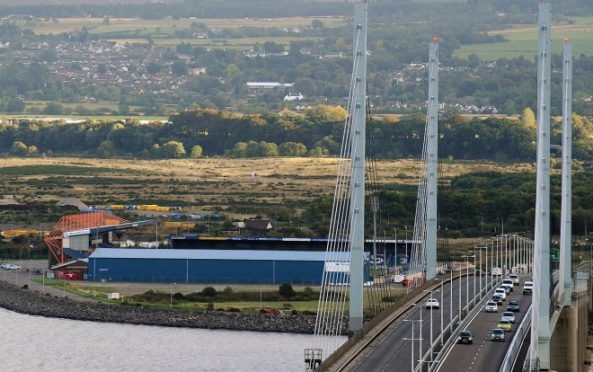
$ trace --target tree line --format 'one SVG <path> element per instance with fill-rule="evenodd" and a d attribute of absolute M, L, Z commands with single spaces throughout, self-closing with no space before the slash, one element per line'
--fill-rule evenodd
<path fill-rule="evenodd" d="M 80 123 L 50 123 L 25 120 L 0 124 L 0 147 L 5 154 L 24 155 L 67 155 L 107 157 L 172 158 L 211 156 L 246 157 L 293 156 L 339 156 L 346 111 L 339 107 L 320 105 L 309 110 L 303 115 L 292 115 L 287 111 L 282 114 L 271 113 L 251 115 L 242 115 L 218 110 L 192 110 L 171 116 L 168 122 L 141 123 L 136 121 L 122 122 L 100 122 L 88 121 Z M 535 153 L 535 116 L 529 107 L 524 112 L 521 120 L 507 118 L 467 119 L 456 115 L 443 117 L 440 121 L 439 157 L 451 159 L 488 159 L 496 161 L 532 161 Z M 416 158 L 420 156 L 424 139 L 425 115 L 404 116 L 396 121 L 384 118 L 370 120 L 367 126 L 374 156 L 378 158 Z M 574 114 L 574 158 L 582 160 L 593 160 L 593 122 Z M 553 122 L 552 143 L 561 144 L 561 122 Z"/>
<path fill-rule="evenodd" d="M 439 187 L 438 205 L 439 211 L 438 221 L 439 237 L 456 238 L 499 234 L 502 222 L 506 231 L 519 232 L 531 237 L 533 226 L 535 207 L 535 172 L 522 173 L 474 172 L 454 177 L 448 182 L 443 182 Z M 378 231 L 381 237 L 385 236 L 392 237 L 395 228 L 399 237 L 403 237 L 405 233 L 403 228 L 406 224 L 410 228 L 409 235 L 411 239 L 417 198 L 417 186 L 401 185 L 396 184 L 380 188 L 380 218 Z M 589 186 L 593 180 L 593 172 L 585 169 L 578 169 L 573 178 L 573 234 L 586 235 L 592 231 L 593 219 L 593 189 Z M 331 197 L 319 197 L 311 202 L 303 214 L 303 221 L 319 236 L 326 236 L 332 202 Z M 560 174 L 551 177 L 551 233 L 557 236 L 560 232 L 560 215 L 561 185 Z M 366 222 L 367 236 L 373 236 L 373 221 L 370 217 Z M 372 216 L 371 206 L 367 204 L 368 216 Z"/>

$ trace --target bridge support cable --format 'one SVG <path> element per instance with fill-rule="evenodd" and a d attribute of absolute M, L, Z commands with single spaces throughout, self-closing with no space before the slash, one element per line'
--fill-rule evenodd
<path fill-rule="evenodd" d="M 368 267 L 369 275 L 373 280 L 366 287 L 365 295 L 367 296 L 369 308 L 372 318 L 392 303 L 391 282 L 391 273 L 389 269 L 388 254 L 386 248 L 385 239 L 379 239 L 379 231 L 381 231 L 381 197 L 377 172 L 377 166 L 376 157 L 374 153 L 375 148 L 374 126 L 374 122 L 372 117 L 370 103 L 367 98 L 367 137 L 369 145 L 367 151 L 366 184 L 367 198 L 370 202 L 373 219 L 373 259 Z M 397 264 L 397 237 L 395 237 L 394 264 L 394 275 Z M 383 257 L 382 263 L 378 258 L 378 253 L 382 253 Z"/>
<path fill-rule="evenodd" d="M 537 166 L 534 253 L 534 273 L 533 277 L 535 284 L 533 294 L 531 341 L 530 358 L 530 369 L 549 370 L 550 366 L 550 218 L 550 92 L 551 66 L 551 41 L 550 37 L 551 19 L 551 5 L 541 0 L 539 4 L 538 29 L 539 36 L 538 55 L 538 81 L 537 138 Z"/>
<path fill-rule="evenodd" d="M 560 248 L 560 274 L 559 278 L 560 288 L 560 298 L 562 306 L 570 306 L 571 302 L 572 282 L 571 268 L 572 258 L 571 260 L 572 252 L 571 246 L 572 238 L 572 176 L 571 172 L 572 150 L 572 46 L 566 38 L 564 45 L 563 62 L 563 121 L 562 144 L 562 178 L 561 221 Z"/>
<path fill-rule="evenodd" d="M 345 122 L 332 208 L 327 245 L 314 333 L 316 336 L 314 349 L 306 349 L 305 354 L 306 368 L 315 369 L 323 359 L 337 349 L 341 340 L 338 336 L 344 334 L 346 300 L 349 299 L 349 330 L 354 333 L 362 328 L 363 312 L 363 267 L 364 231 L 365 161 L 366 79 L 367 1 L 355 4 L 353 47 L 353 71 L 350 86 L 348 105 L 348 114 Z"/>

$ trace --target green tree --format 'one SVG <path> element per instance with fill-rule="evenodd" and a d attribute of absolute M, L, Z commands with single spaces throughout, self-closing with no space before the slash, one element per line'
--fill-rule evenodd
<path fill-rule="evenodd" d="M 101 157 L 107 158 L 110 157 L 114 156 L 116 152 L 113 142 L 109 140 L 106 140 L 101 142 L 97 149 L 97 154 Z"/>
<path fill-rule="evenodd" d="M 291 142 L 287 142 L 280 145 L 279 148 L 280 155 L 287 156 L 298 156 L 296 157 L 305 156 L 307 153 L 307 146 L 301 143 Z"/>
<path fill-rule="evenodd" d="M 103 74 L 107 73 L 108 70 L 107 67 L 105 63 L 99 63 L 97 66 L 97 71 L 99 74 Z"/>
<path fill-rule="evenodd" d="M 174 62 L 173 62 L 171 66 L 171 72 L 175 75 L 179 76 L 186 75 L 188 70 L 187 67 L 186 63 L 182 60 L 178 60 Z"/>
<path fill-rule="evenodd" d="M 149 73 L 154 74 L 158 73 L 162 70 L 162 66 L 156 63 L 152 62 L 147 65 L 146 66 L 146 71 Z"/>
<path fill-rule="evenodd" d="M 290 298 L 294 297 L 295 293 L 294 289 L 293 288 L 290 284 L 286 283 L 285 283 L 280 286 L 278 291 L 280 296 L 281 296 L 285 298 Z"/>
<path fill-rule="evenodd" d="M 56 102 L 49 102 L 43 110 L 43 114 L 52 115 L 59 115 L 64 113 L 64 107 L 60 104 Z"/>
<path fill-rule="evenodd" d="M 194 145 L 191 149 L 190 158 L 196 159 L 202 157 L 202 153 L 203 151 L 202 147 L 198 145 Z"/>
<path fill-rule="evenodd" d="M 10 152 L 11 154 L 19 156 L 26 156 L 28 153 L 28 148 L 26 144 L 20 141 L 15 141 L 12 145 Z"/>
<path fill-rule="evenodd" d="M 165 143 L 160 147 L 160 153 L 161 157 L 166 158 L 180 158 L 185 157 L 186 153 L 183 143 L 176 141 L 169 141 Z"/>

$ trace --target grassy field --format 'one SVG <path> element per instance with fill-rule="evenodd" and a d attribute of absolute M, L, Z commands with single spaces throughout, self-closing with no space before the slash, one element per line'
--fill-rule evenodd
<path fill-rule="evenodd" d="M 247 50 L 252 48 L 257 44 L 263 44 L 267 42 L 273 42 L 280 45 L 287 46 L 293 41 L 317 40 L 320 37 L 309 37 L 288 36 L 284 37 L 257 37 L 235 38 L 221 38 L 201 39 L 183 38 L 155 37 L 153 41 L 155 45 L 166 46 L 175 46 L 183 43 L 186 44 L 205 46 L 216 48 L 225 48 Z M 122 45 L 129 44 L 148 44 L 147 38 L 123 38 L 121 39 L 108 39 L 108 40 Z"/>
<path fill-rule="evenodd" d="M 317 20 L 323 22 L 324 26 L 330 28 L 345 26 L 345 19 L 341 17 L 303 17 L 256 19 L 252 18 L 232 19 L 208 19 L 190 18 L 155 20 L 148 20 L 136 18 L 110 18 L 108 26 L 103 24 L 104 18 L 96 18 L 59 18 L 55 20 L 32 21 L 23 24 L 38 34 L 58 34 L 69 32 L 78 31 L 85 27 L 93 34 L 103 34 L 117 32 L 139 32 L 143 34 L 166 33 L 171 33 L 177 30 L 189 28 L 193 23 L 206 25 L 208 27 L 237 28 L 242 27 L 273 28 L 280 28 L 298 26 L 310 26 L 312 21 Z"/>
<path fill-rule="evenodd" d="M 200 292 L 206 285 L 186 284 L 132 283 L 109 283 L 109 284 L 75 281 L 64 281 L 49 279 L 34 278 L 33 281 L 57 288 L 87 298 L 91 298 L 105 302 L 117 303 L 123 300 L 131 304 L 140 304 L 145 306 L 167 308 L 171 306 L 168 294 L 180 292 L 186 295 L 193 292 Z M 318 300 L 298 301 L 283 300 L 277 301 L 218 301 L 214 298 L 212 302 L 214 308 L 227 310 L 231 308 L 238 309 L 243 312 L 257 312 L 261 309 L 273 309 L 289 311 L 295 310 L 300 312 L 307 311 L 316 312 L 318 304 Z M 173 301 L 173 307 L 190 311 L 205 311 L 208 306 L 208 302 Z M 232 285 L 233 292 L 252 291 L 277 292 L 279 286 L 265 285 Z M 129 299 L 132 296 L 141 294 L 149 290 L 156 290 L 162 294 L 163 302 L 156 302 L 136 301 Z M 406 294 L 406 288 L 393 285 L 390 292 L 392 297 L 397 298 Z M 107 293 L 117 292 L 124 297 L 120 300 L 107 300 Z M 365 307 L 370 307 L 370 296 L 365 296 Z M 213 285 L 220 291 L 228 285 Z M 302 292 L 304 286 L 295 286 L 295 291 Z M 320 289 L 314 286 L 314 290 Z"/>
<path fill-rule="evenodd" d="M 47 158 L 4 158 L 0 164 L 0 173 L 4 173 L 1 184 L 4 195 L 14 195 L 22 201 L 56 201 L 67 196 L 78 197 L 90 204 L 114 203 L 118 204 L 139 203 L 183 206 L 193 210 L 212 211 L 227 211 L 248 210 L 252 213 L 258 209 L 272 208 L 286 205 L 296 207 L 307 204 L 316 197 L 333 195 L 338 160 L 333 158 L 282 158 L 248 159 L 207 158 L 196 160 L 160 160 L 156 161 L 115 159 Z M 378 161 L 377 174 L 380 184 L 417 185 L 420 164 L 416 160 Z M 508 165 L 485 162 L 469 162 L 457 161 L 443 164 L 443 172 L 445 180 L 460 174 L 477 171 L 532 172 L 533 168 L 531 164 Z"/>
<path fill-rule="evenodd" d="M 461 47 L 454 52 L 454 57 L 465 58 L 474 53 L 483 60 L 495 60 L 499 58 L 514 58 L 523 56 L 528 59 L 534 59 L 537 51 L 537 30 L 536 26 L 524 27 L 526 26 L 513 26 L 507 29 L 489 32 L 492 35 L 502 35 L 509 41 L 498 43 L 491 43 L 468 45 Z M 575 23 L 571 24 L 566 23 L 554 25 L 552 29 L 552 47 L 554 53 L 561 53 L 564 38 L 568 38 L 573 45 L 575 55 L 583 54 L 588 55 L 593 55 L 593 17 L 577 17 L 572 19 Z"/>

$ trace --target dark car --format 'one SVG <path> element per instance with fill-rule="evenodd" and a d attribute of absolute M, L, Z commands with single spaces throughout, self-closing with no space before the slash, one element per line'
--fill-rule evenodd
<path fill-rule="evenodd" d="M 472 344 L 473 342 L 473 337 L 470 331 L 462 331 L 459 336 L 458 341 L 458 343 L 463 344 Z"/>
<path fill-rule="evenodd" d="M 508 303 L 507 308 L 508 311 L 519 312 L 520 310 L 520 305 L 517 301 L 513 300 Z"/>
<path fill-rule="evenodd" d="M 497 296 L 496 294 L 492 296 L 492 301 L 497 303 L 497 305 L 501 305 L 503 301 L 502 297 L 498 295 Z"/>

